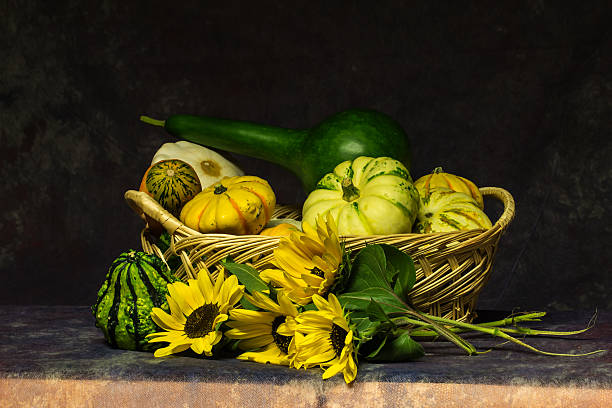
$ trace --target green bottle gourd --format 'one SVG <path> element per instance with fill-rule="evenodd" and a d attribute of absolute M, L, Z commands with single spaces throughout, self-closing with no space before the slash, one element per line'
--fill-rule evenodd
<path fill-rule="evenodd" d="M 315 189 L 318 180 L 331 171 L 340 163 L 360 156 L 379 157 L 389 157 L 399 160 L 410 170 L 411 152 L 408 137 L 398 123 L 388 116 L 377 111 L 352 109 L 331 116 L 310 129 L 297 130 L 257 124 L 248 122 L 189 115 L 173 115 L 163 121 L 141 116 L 143 122 L 164 127 L 167 132 L 179 138 L 202 145 L 265 160 L 282 166 L 293 172 L 301 181 L 306 194 Z"/>

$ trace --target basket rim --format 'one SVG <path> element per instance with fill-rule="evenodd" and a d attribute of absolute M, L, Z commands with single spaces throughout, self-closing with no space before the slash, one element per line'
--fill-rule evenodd
<path fill-rule="evenodd" d="M 171 235 L 207 237 L 211 239 L 243 239 L 247 238 L 264 240 L 279 240 L 279 237 L 256 235 L 237 235 L 217 233 L 202 233 L 187 226 L 166 210 L 155 200 L 145 192 L 134 190 L 127 190 L 124 195 L 124 199 L 133 211 L 148 224 L 152 222 L 158 223 Z M 488 196 L 502 202 L 504 210 L 492 227 L 488 229 L 482 229 L 480 234 L 475 236 L 482 238 L 482 235 L 493 235 L 506 229 L 514 217 L 515 213 L 515 201 L 510 192 L 503 188 L 497 187 L 480 187 L 482 196 Z M 375 240 L 384 237 L 396 238 L 409 237 L 431 237 L 454 236 L 465 233 L 467 231 L 458 231 L 456 232 L 446 232 L 422 234 L 418 233 L 405 233 L 382 235 L 346 235 L 340 236 L 346 240 Z M 275 212 L 288 213 L 299 210 L 289 206 L 277 205 Z"/>

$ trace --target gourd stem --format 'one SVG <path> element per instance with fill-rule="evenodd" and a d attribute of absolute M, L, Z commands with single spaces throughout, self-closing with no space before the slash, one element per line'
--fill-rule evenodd
<path fill-rule="evenodd" d="M 140 118 L 141 121 L 152 125 L 163 127 L 165 126 L 165 122 L 164 120 L 160 120 L 154 119 L 144 115 L 141 115 Z"/>
<path fill-rule="evenodd" d="M 433 174 L 436 174 L 443 173 L 443 171 L 442 167 L 437 167 L 433 170 Z"/>
<path fill-rule="evenodd" d="M 350 202 L 356 200 L 360 195 L 359 189 L 353 185 L 351 178 L 347 177 L 343 179 L 342 183 L 343 197 L 342 197 L 344 201 Z"/>

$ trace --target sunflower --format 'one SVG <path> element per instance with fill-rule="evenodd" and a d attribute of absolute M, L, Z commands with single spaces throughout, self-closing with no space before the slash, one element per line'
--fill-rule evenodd
<path fill-rule="evenodd" d="M 222 339 L 222 333 L 218 329 L 220 324 L 228 319 L 228 313 L 241 298 L 244 292 L 244 285 L 238 285 L 238 279 L 233 275 L 226 279 L 222 271 L 213 284 L 207 271 L 201 271 L 196 279 L 190 279 L 187 284 L 180 282 L 168 284 L 169 295 L 166 296 L 171 310 L 171 315 L 158 308 L 153 308 L 151 315 L 154 322 L 165 331 L 151 334 L 146 337 L 151 337 L 150 342 L 169 342 L 168 346 L 154 351 L 155 358 L 181 352 L 190 348 L 198 354 L 212 355 L 212 347 Z"/>
<path fill-rule="evenodd" d="M 296 317 L 297 324 L 295 338 L 296 349 L 295 364 L 297 368 L 309 368 L 317 365 L 325 369 L 322 378 L 326 379 L 342 372 L 346 383 L 352 382 L 357 374 L 357 365 L 355 357 L 354 336 L 341 306 L 334 294 L 329 294 L 327 300 L 318 295 L 311 297 L 318 310 L 314 311 L 304 311 Z"/>
<path fill-rule="evenodd" d="M 230 312 L 230 320 L 225 324 L 232 328 L 226 332 L 225 336 L 232 339 L 240 339 L 238 346 L 243 350 L 250 350 L 238 356 L 237 359 L 252 361 L 260 363 L 269 363 L 290 366 L 295 354 L 295 345 L 293 339 L 296 324 L 295 318 L 298 314 L 297 307 L 282 293 L 278 293 L 278 304 L 260 292 L 254 292 L 253 296 L 245 295 L 248 301 L 264 311 L 259 311 L 240 309 L 235 309 Z"/>
<path fill-rule="evenodd" d="M 301 305 L 310 304 L 313 294 L 326 295 L 334 283 L 342 265 L 343 255 L 343 248 L 339 240 L 336 225 L 332 217 L 328 214 L 326 223 L 322 216 L 318 217 L 316 229 L 304 222 L 302 226 L 304 232 L 294 231 L 287 237 L 281 238 L 278 247 L 274 250 L 272 263 L 279 269 L 267 269 L 260 273 L 261 279 L 277 286 L 294 302 Z"/>

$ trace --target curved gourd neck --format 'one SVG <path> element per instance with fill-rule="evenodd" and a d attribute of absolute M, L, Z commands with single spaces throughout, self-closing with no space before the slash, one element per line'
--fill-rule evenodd
<path fill-rule="evenodd" d="M 154 125 L 162 126 L 170 133 L 180 138 L 194 143 L 272 162 L 293 170 L 298 168 L 302 144 L 309 130 L 296 130 L 258 124 L 249 122 L 189 115 L 172 115 L 165 122 L 141 116 L 141 120 Z"/>

